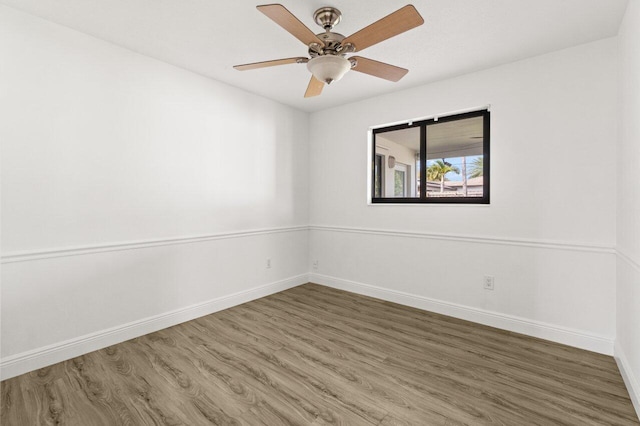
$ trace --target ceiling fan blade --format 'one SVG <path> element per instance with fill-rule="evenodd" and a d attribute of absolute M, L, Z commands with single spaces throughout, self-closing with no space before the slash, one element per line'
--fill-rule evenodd
<path fill-rule="evenodd" d="M 297 63 L 304 63 L 308 62 L 308 58 L 304 57 L 293 57 L 295 58 L 290 58 L 274 60 L 253 63 L 238 65 L 234 66 L 233 68 L 240 71 L 252 70 L 255 69 L 268 67 L 288 64 Z"/>
<path fill-rule="evenodd" d="M 310 97 L 312 97 L 320 95 L 323 89 L 325 83 L 319 80 L 314 76 L 312 75 L 308 86 L 304 96 L 305 98 Z"/>
<path fill-rule="evenodd" d="M 398 81 L 408 73 L 408 70 L 400 67 L 377 61 L 357 56 L 351 57 L 357 60 L 357 65 L 353 68 L 353 70 L 391 81 L 396 82 Z"/>
<path fill-rule="evenodd" d="M 424 20 L 413 5 L 407 5 L 353 34 L 342 41 L 342 44 L 350 43 L 355 47 L 356 51 L 361 51 L 366 48 L 423 24 Z"/>
<path fill-rule="evenodd" d="M 263 13 L 306 45 L 308 46 L 312 43 L 317 43 L 319 46 L 324 47 L 324 42 L 319 38 L 315 34 L 287 9 L 280 4 L 271 4 L 267 5 L 260 5 L 256 8 Z"/>

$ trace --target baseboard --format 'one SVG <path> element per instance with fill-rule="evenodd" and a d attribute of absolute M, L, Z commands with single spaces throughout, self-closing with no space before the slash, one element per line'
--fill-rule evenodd
<path fill-rule="evenodd" d="M 309 275 L 311 282 L 408 306 L 478 323 L 543 339 L 583 349 L 608 355 L 613 355 L 613 340 L 603 336 L 595 335 L 572 329 L 514 316 L 429 298 L 422 296 L 397 291 L 371 285 L 313 273 Z"/>
<path fill-rule="evenodd" d="M 639 419 L 640 421 L 640 385 L 633 373 L 625 354 L 618 342 L 616 340 L 614 356 L 617 364 L 630 396 L 630 397 Z"/>
<path fill-rule="evenodd" d="M 302 274 L 291 278 L 259 286 L 243 291 L 147 318 L 62 342 L 4 358 L 0 362 L 0 381 L 13 377 L 66 360 L 134 338 L 191 320 L 294 287 L 307 283 L 309 279 L 308 274 Z"/>

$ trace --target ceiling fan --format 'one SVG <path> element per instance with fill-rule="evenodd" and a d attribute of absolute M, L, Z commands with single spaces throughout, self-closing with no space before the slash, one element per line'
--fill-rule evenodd
<path fill-rule="evenodd" d="M 423 24 L 424 20 L 413 5 L 407 5 L 353 34 L 347 37 L 330 30 L 341 21 L 342 14 L 338 9 L 331 7 L 322 7 L 314 12 L 314 21 L 324 29 L 324 33 L 315 34 L 281 4 L 257 5 L 257 9 L 308 46 L 309 57 L 295 57 L 233 66 L 236 69 L 242 71 L 287 64 L 305 63 L 312 75 L 304 97 L 319 96 L 324 86 L 340 79 L 350 69 L 395 82 L 399 81 L 409 70 L 359 56 L 346 56 L 366 48 Z"/>

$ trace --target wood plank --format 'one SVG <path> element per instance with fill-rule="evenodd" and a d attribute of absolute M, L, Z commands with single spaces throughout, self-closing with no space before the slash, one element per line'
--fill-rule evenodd
<path fill-rule="evenodd" d="M 526 336 L 317 285 L 307 284 L 1 382 L 1 425 L 180 425 L 203 424 L 247 425 L 269 424 L 328 425 L 504 424 L 640 425 L 613 358 Z"/>

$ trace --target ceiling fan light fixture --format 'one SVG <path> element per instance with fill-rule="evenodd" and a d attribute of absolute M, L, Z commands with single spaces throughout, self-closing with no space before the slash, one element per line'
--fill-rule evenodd
<path fill-rule="evenodd" d="M 334 81 L 340 80 L 346 73 L 351 68 L 351 64 L 349 60 L 341 56 L 331 55 L 326 55 L 322 56 L 318 56 L 309 60 L 307 64 L 307 68 L 314 76 L 317 79 L 328 84 Z"/>
<path fill-rule="evenodd" d="M 308 98 L 320 95 L 325 85 L 341 79 L 349 69 L 393 82 L 399 81 L 409 70 L 359 56 L 344 57 L 347 55 L 367 48 L 423 24 L 424 20 L 412 4 L 407 5 L 345 38 L 342 34 L 332 32 L 333 27 L 340 22 L 342 15 L 338 9 L 329 6 L 318 9 L 314 15 L 314 21 L 324 29 L 324 33 L 316 34 L 281 4 L 267 4 L 256 6 L 258 10 L 300 41 L 307 47 L 310 58 L 302 57 L 294 57 L 244 64 L 234 66 L 235 70 L 243 71 L 295 63 L 307 63 L 307 67 L 312 75 L 304 96 Z"/>

